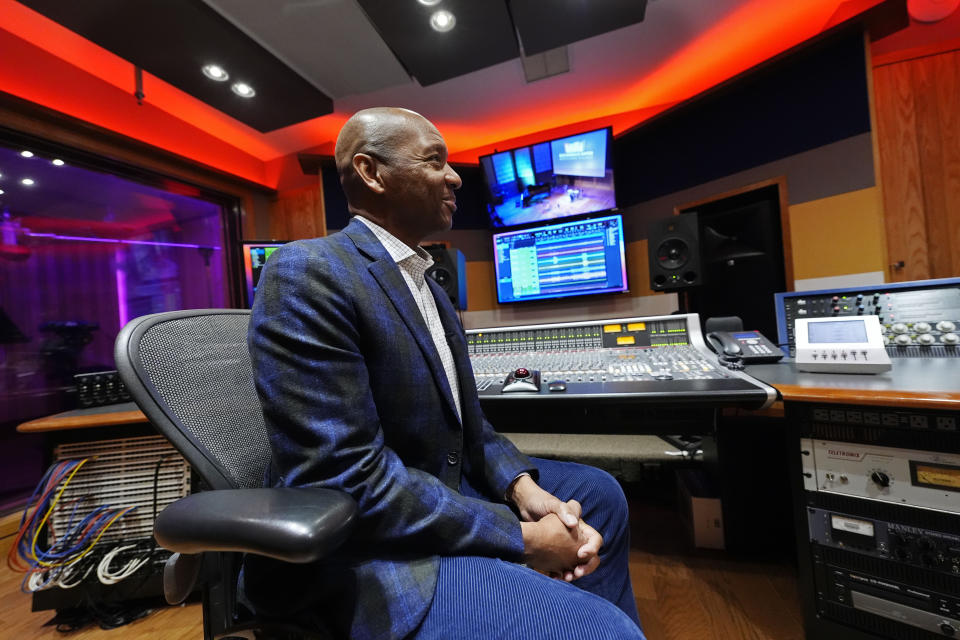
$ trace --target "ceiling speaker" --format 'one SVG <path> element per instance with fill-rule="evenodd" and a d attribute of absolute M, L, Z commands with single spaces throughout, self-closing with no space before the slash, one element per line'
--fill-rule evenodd
<path fill-rule="evenodd" d="M 939 21 L 947 17 L 955 11 L 960 5 L 960 0 L 907 0 L 907 9 L 910 16 L 916 21 L 927 23 Z"/>

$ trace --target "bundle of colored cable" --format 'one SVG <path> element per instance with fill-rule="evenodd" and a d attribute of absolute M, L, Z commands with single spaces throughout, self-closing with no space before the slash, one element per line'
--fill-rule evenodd
<path fill-rule="evenodd" d="M 49 521 L 70 481 L 89 459 L 63 460 L 52 466 L 43 477 L 25 507 L 18 532 L 7 558 L 8 566 L 13 570 L 27 573 L 21 588 L 25 591 L 34 591 L 58 584 L 67 588 L 75 586 L 89 574 L 95 564 L 85 565 L 82 572 L 75 565 L 92 552 L 105 532 L 113 523 L 137 507 L 112 508 L 108 505 L 99 506 L 77 522 L 76 514 L 81 498 L 75 501 L 65 531 L 55 536 Z M 39 548 L 41 535 L 45 530 L 51 543 L 47 549 Z"/>

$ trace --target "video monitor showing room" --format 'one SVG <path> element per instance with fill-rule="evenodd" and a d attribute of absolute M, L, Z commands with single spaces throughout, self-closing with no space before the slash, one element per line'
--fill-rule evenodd
<path fill-rule="evenodd" d="M 493 234 L 498 302 L 504 303 L 609 293 L 626 292 L 627 284 L 622 216 L 618 214 L 591 219 L 570 221 L 533 228 Z"/>
<path fill-rule="evenodd" d="M 612 135 L 609 127 L 479 157 L 487 188 L 488 210 L 492 227 L 509 227 L 610 210 L 616 207 L 612 158 Z"/>

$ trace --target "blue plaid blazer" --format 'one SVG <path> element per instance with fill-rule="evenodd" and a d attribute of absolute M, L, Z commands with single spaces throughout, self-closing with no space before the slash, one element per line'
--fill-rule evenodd
<path fill-rule="evenodd" d="M 247 337 L 273 453 L 268 486 L 314 486 L 341 489 L 355 498 L 360 509 L 356 534 L 337 557 L 316 565 L 294 567 L 247 560 L 243 589 L 248 602 L 268 613 L 312 612 L 354 639 L 400 639 L 416 628 L 428 609 L 436 587 L 439 555 L 479 555 L 516 561 L 522 558 L 523 545 L 519 520 L 501 498 L 511 481 L 521 472 L 537 473 L 530 461 L 487 423 L 479 404 L 463 331 L 447 295 L 428 277 L 461 382 L 462 425 L 458 419 L 440 359 L 422 316 L 395 262 L 367 227 L 353 219 L 345 230 L 327 237 L 294 242 L 276 250 L 262 271 Z M 461 495 L 461 481 L 491 498 L 486 500 Z"/>

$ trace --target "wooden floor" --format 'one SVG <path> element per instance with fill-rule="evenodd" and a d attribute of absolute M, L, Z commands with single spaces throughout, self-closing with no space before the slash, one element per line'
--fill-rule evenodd
<path fill-rule="evenodd" d="M 723 552 L 690 550 L 684 541 L 683 531 L 675 512 L 670 507 L 644 503 L 631 503 L 632 545 L 630 564 L 633 586 L 645 632 L 649 640 L 803 640 L 795 570 L 788 562 L 751 562 L 732 559 Z M 47 639 L 94 640 L 198 640 L 202 638 L 200 606 L 196 604 L 164 608 L 127 626 L 106 631 L 93 626 L 65 635 L 44 624 L 52 618 L 53 612 L 30 612 L 30 595 L 20 593 L 21 574 L 11 573 L 4 561 L 0 571 L 0 637 L 21 640 Z M 0 551 L 4 560 L 10 537 L 0 541 Z"/>

